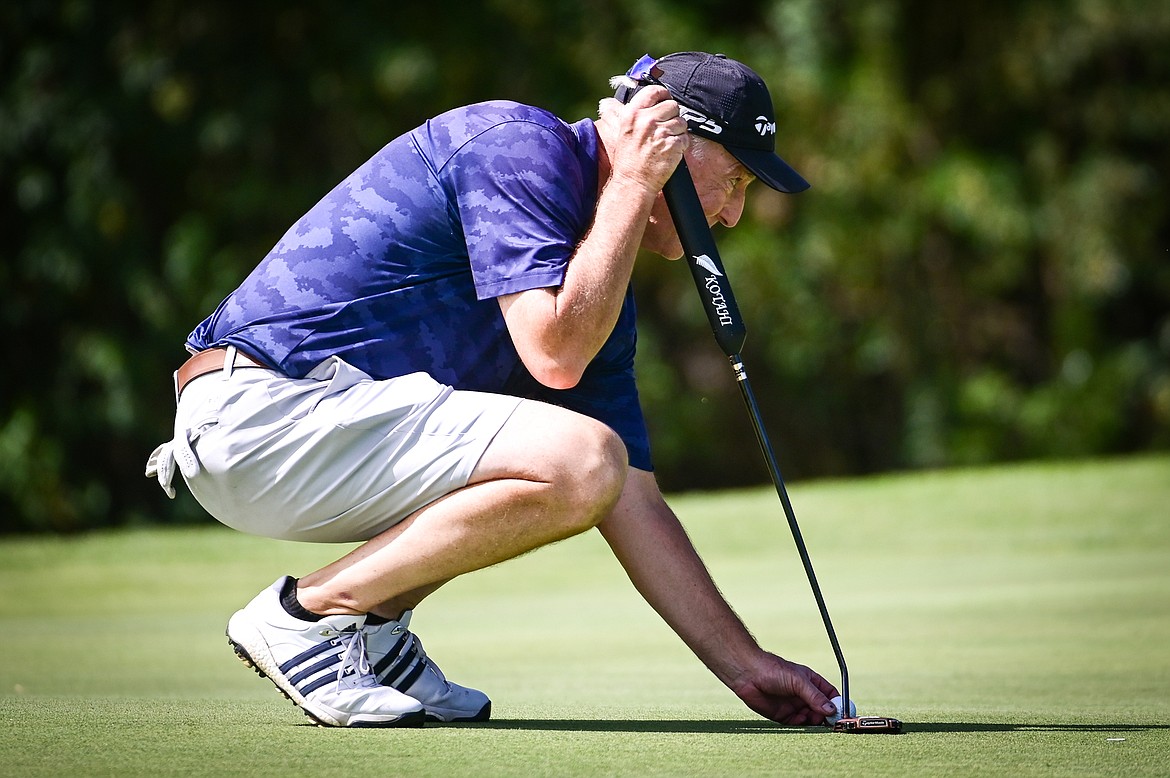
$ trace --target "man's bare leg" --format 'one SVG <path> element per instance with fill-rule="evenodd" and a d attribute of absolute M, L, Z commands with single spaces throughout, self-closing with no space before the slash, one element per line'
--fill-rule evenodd
<path fill-rule="evenodd" d="M 524 401 L 489 446 L 466 486 L 427 506 L 334 563 L 299 579 L 297 596 L 304 608 L 325 615 L 380 612 L 393 618 L 395 606 L 416 602 L 446 581 L 464 573 L 480 569 L 587 530 L 607 516 L 621 495 L 627 471 L 625 446 L 609 427 L 576 413 L 545 404 Z"/>
<path fill-rule="evenodd" d="M 448 581 L 439 581 L 402 594 L 392 598 L 370 609 L 369 613 L 390 620 L 400 620 L 404 613 L 415 608 L 427 597 L 446 583 Z"/>

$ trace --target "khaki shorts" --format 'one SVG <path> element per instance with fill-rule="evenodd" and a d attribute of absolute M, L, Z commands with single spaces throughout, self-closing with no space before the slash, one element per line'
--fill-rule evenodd
<path fill-rule="evenodd" d="M 196 500 L 221 523 L 243 532 L 280 539 L 317 542 L 354 542 L 374 537 L 422 507 L 466 485 L 483 452 L 523 400 L 509 396 L 453 390 L 421 372 L 389 380 L 375 380 L 335 356 L 318 366 L 305 379 L 292 379 L 269 369 L 247 368 L 213 372 L 189 382 L 178 402 L 174 440 L 156 449 L 147 468 L 173 497 L 170 481 L 176 464 Z"/>

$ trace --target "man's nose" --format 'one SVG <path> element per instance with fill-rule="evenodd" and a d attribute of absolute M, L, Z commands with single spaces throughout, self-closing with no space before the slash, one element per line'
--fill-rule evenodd
<path fill-rule="evenodd" d="M 737 224 L 741 217 L 745 206 L 745 193 L 741 188 L 737 187 L 733 192 L 724 206 L 719 212 L 717 217 L 719 222 L 726 227 L 733 227 Z"/>

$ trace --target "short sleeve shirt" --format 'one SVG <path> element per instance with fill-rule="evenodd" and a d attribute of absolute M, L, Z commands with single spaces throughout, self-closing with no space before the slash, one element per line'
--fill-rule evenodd
<path fill-rule="evenodd" d="M 391 141 L 299 219 L 246 279 L 190 335 L 186 344 L 195 351 L 230 344 L 295 378 L 334 354 L 378 379 L 422 371 L 457 389 L 505 393 L 553 402 L 604 421 L 623 437 L 633 466 L 651 469 L 648 440 L 632 371 L 636 337 L 633 297 L 629 290 L 616 328 L 575 388 L 552 391 L 531 379 L 516 353 L 495 297 L 562 283 L 571 257 L 591 224 L 597 196 L 598 147 L 592 120 L 569 124 L 539 108 L 495 100 L 452 110 Z"/>

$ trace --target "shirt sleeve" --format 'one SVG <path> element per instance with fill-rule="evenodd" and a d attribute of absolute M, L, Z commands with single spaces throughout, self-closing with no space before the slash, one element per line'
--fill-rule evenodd
<path fill-rule="evenodd" d="M 566 266 L 588 226 L 592 204 L 585 202 L 584 182 L 579 159 L 564 137 L 549 127 L 530 121 L 517 120 L 495 125 L 466 143 L 446 165 L 442 176 L 457 210 L 456 218 L 461 222 L 477 296 L 481 300 L 535 288 L 560 286 L 563 282 Z"/>
<path fill-rule="evenodd" d="M 605 423 L 618 434 L 626 445 L 630 466 L 652 472 L 653 464 L 648 432 L 635 381 L 634 362 L 636 347 L 635 309 L 632 291 L 628 292 L 616 327 L 599 353 L 589 365 L 577 385 L 569 389 L 555 390 L 541 385 L 525 373 L 514 378 L 508 393 L 543 401 L 572 410 Z"/>

